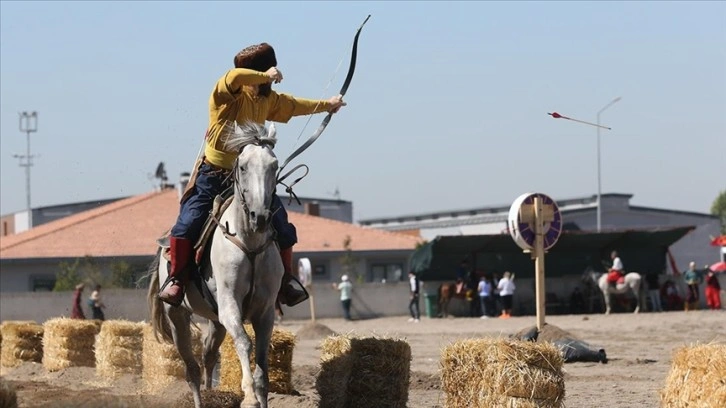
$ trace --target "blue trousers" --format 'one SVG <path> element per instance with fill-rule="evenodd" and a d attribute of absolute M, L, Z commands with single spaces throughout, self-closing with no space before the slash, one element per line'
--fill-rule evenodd
<path fill-rule="evenodd" d="M 199 237 L 204 224 L 213 206 L 214 198 L 229 186 L 229 182 L 225 183 L 226 173 L 215 169 L 204 162 L 198 169 L 196 181 L 191 194 L 181 205 L 180 212 L 176 222 L 171 231 L 171 236 L 179 238 L 185 238 L 195 242 Z M 272 223 L 273 227 L 277 233 L 277 240 L 281 250 L 292 247 L 297 241 L 296 229 L 288 220 L 287 213 L 278 196 L 274 193 L 272 205 L 273 216 Z"/>

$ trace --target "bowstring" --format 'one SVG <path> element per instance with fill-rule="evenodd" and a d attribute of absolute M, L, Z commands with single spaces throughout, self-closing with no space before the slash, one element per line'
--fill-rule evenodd
<path fill-rule="evenodd" d="M 342 65 L 347 56 L 343 55 L 338 64 L 332 76 L 324 88 L 318 101 L 315 106 L 314 111 L 318 108 L 329 88 L 335 79 Z M 299 134 L 296 139 L 295 143 L 293 146 L 293 152 L 298 144 L 300 138 L 303 134 L 309 123 L 312 119 L 314 115 L 308 115 L 308 118 Z"/>

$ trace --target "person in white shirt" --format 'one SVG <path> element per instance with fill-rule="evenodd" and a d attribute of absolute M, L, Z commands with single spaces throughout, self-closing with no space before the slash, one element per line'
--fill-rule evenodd
<path fill-rule="evenodd" d="M 607 281 L 610 286 L 616 286 L 617 282 L 624 276 L 624 268 L 623 264 L 616 251 L 612 251 L 611 256 L 613 263 L 611 268 L 608 274 Z"/>
<path fill-rule="evenodd" d="M 350 313 L 352 299 L 351 294 L 353 287 L 347 275 L 342 275 L 340 284 L 333 283 L 333 287 L 341 292 L 340 298 L 342 307 L 344 312 L 344 316 L 345 320 L 352 321 Z"/>
<path fill-rule="evenodd" d="M 502 305 L 502 313 L 499 317 L 505 319 L 511 317 L 512 305 L 513 299 L 513 295 L 516 288 L 515 284 L 514 284 L 511 272 L 505 271 L 502 278 L 498 283 L 497 288 L 498 288 Z"/>

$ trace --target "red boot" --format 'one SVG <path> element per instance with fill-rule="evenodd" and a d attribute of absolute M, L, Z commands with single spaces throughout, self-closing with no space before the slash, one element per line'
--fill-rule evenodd
<path fill-rule="evenodd" d="M 191 258 L 193 248 L 192 241 L 184 238 L 170 237 L 170 248 L 171 266 L 169 270 L 169 276 L 167 280 L 159 294 L 159 299 L 174 306 L 180 306 L 184 297 L 184 286 L 187 280 L 187 275 L 185 270 Z"/>
<path fill-rule="evenodd" d="M 306 291 L 297 289 L 293 286 L 291 281 L 293 280 L 294 276 L 292 272 L 292 247 L 280 251 L 285 271 L 282 280 L 282 282 L 278 296 L 281 303 L 290 306 L 295 306 L 310 297 Z"/>

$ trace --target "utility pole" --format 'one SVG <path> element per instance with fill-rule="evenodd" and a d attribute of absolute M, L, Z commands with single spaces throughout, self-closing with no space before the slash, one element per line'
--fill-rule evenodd
<path fill-rule="evenodd" d="M 19 165 L 26 168 L 26 193 L 27 203 L 28 225 L 28 229 L 32 229 L 33 225 L 32 209 L 31 204 L 31 183 L 30 168 L 32 165 L 32 157 L 30 147 L 30 134 L 38 131 L 37 128 L 38 115 L 36 111 L 30 112 L 25 112 L 25 111 L 19 114 L 19 128 L 21 132 L 25 132 L 27 136 L 27 146 L 26 155 L 20 155 L 16 154 L 12 157 L 20 159 Z"/>

